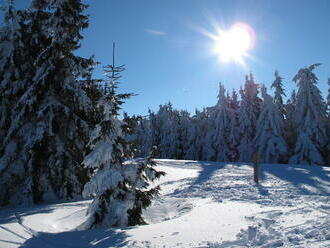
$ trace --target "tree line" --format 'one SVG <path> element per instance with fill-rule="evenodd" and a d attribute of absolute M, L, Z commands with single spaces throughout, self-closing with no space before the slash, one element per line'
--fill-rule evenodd
<path fill-rule="evenodd" d="M 277 71 L 271 87 L 274 91 L 274 97 L 269 94 L 266 87 L 255 82 L 252 72 L 246 76 L 244 85 L 240 89 L 238 94 L 235 90 L 227 92 L 223 84 L 219 84 L 218 103 L 214 106 L 205 108 L 201 111 L 197 110 L 192 117 L 188 111 L 174 109 L 171 103 L 160 105 L 158 112 L 149 111 L 148 117 L 135 116 L 135 131 L 130 137 L 140 149 L 138 155 L 143 157 L 152 146 L 158 146 L 158 157 L 162 158 L 235 162 L 251 162 L 253 153 L 258 152 L 260 156 L 260 161 L 264 163 L 277 163 L 330 165 L 330 88 L 326 103 L 317 85 L 318 79 L 313 71 L 320 64 L 315 64 L 299 70 L 293 79 L 297 86 L 297 93 L 295 89 L 285 103 L 284 99 L 286 95 L 283 85 L 283 79 Z"/>

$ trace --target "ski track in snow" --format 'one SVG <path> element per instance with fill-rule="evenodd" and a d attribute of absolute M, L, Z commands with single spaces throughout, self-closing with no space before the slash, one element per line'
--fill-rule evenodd
<path fill-rule="evenodd" d="M 160 184 L 162 188 L 161 194 L 143 214 L 149 225 L 119 229 L 99 229 L 75 232 L 75 228 L 85 220 L 85 211 L 90 201 L 73 202 L 12 209 L 8 208 L 0 209 L 0 248 L 36 248 L 40 247 L 51 248 L 59 247 L 66 248 L 146 247 L 210 247 L 214 248 L 231 247 L 309 247 L 326 248 L 330 247 L 330 168 L 312 166 L 274 165 L 261 165 L 261 182 L 258 186 L 253 183 L 253 168 L 249 165 L 236 163 L 232 164 L 221 163 L 169 160 L 158 160 L 159 168 L 168 174 L 155 184 Z"/>

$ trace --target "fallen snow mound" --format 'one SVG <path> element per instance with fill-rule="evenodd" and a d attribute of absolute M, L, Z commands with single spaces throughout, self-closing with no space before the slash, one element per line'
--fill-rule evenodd
<path fill-rule="evenodd" d="M 85 220 L 85 212 L 90 201 L 73 202 L 12 209 L 3 207 L 0 211 L 0 248 L 20 247 L 25 248 L 86 248 L 131 247 L 252 247 L 330 247 L 330 168 L 311 166 L 279 165 L 261 164 L 261 178 L 259 186 L 253 183 L 253 170 L 251 165 L 189 161 L 167 160 L 158 160 L 158 169 L 165 171 L 167 175 L 157 182 L 162 188 L 161 194 L 144 213 L 144 217 L 149 225 L 119 229 L 100 229 L 84 231 L 75 231 L 75 228 Z"/>

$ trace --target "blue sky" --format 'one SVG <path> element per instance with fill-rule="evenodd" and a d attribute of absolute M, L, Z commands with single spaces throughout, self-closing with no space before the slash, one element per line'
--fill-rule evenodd
<path fill-rule="evenodd" d="M 193 112 L 197 108 L 214 105 L 217 100 L 218 82 L 222 82 L 228 90 L 237 89 L 244 83 L 244 75 L 252 70 L 257 82 L 270 86 L 274 78 L 274 72 L 276 68 L 284 78 L 284 83 L 288 96 L 295 85 L 291 80 L 299 68 L 315 63 L 323 63 L 315 72 L 320 79 L 319 86 L 325 97 L 328 88 L 327 79 L 330 75 L 330 1 L 326 0 L 258 0 L 169 0 L 165 1 L 157 0 L 88 0 L 90 19 L 90 28 L 84 31 L 85 38 L 78 54 L 85 56 L 95 55 L 96 59 L 103 64 L 111 63 L 112 41 L 117 43 L 117 63 L 126 65 L 126 70 L 123 75 L 120 91 L 139 94 L 125 103 L 124 110 L 131 114 L 146 114 L 149 108 L 156 111 L 159 104 L 171 101 L 175 107 Z M 250 52 L 252 58 L 246 59 L 246 69 L 235 63 L 219 63 L 218 58 L 211 54 L 212 41 L 201 33 L 201 29 L 215 32 L 213 22 L 219 23 L 222 28 L 227 28 L 236 22 L 244 22 L 252 26 L 256 34 L 255 46 Z M 18 6 L 22 6 L 27 0 L 16 0 Z"/>

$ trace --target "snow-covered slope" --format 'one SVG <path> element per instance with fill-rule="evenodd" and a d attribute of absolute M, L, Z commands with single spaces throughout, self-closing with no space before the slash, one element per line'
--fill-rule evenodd
<path fill-rule="evenodd" d="M 90 201 L 74 202 L 39 206 L 27 208 L 5 209 L 0 209 L 0 247 L 51 248 L 78 248 L 93 247 L 97 248 L 116 247 L 267 247 L 330 247 L 330 168 L 311 166 L 261 165 L 261 182 L 258 186 L 253 183 L 253 171 L 251 166 L 243 164 L 233 164 L 168 160 L 158 160 L 160 169 L 166 171 L 167 175 L 158 182 L 162 188 L 162 194 L 144 214 L 149 225 L 120 229 L 103 229 L 84 231 L 74 231 L 75 228 L 85 220 L 85 211 Z"/>

